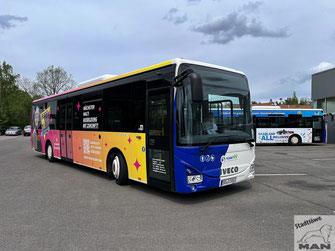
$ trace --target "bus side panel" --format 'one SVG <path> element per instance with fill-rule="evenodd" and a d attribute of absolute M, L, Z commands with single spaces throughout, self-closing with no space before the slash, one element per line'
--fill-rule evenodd
<path fill-rule="evenodd" d="M 256 131 L 256 143 L 288 143 L 288 141 L 291 135 L 296 134 L 300 136 L 301 138 L 302 143 L 312 143 L 312 129 L 310 128 L 257 128 Z"/>
<path fill-rule="evenodd" d="M 123 133 L 109 132 L 87 131 L 72 131 L 73 147 L 73 161 L 76 163 L 95 168 L 101 170 L 106 171 L 106 164 L 109 151 L 113 148 L 116 148 L 120 150 L 126 159 L 128 170 L 128 177 L 133 180 L 136 180 L 140 182 L 147 183 L 146 158 L 145 137 L 145 133 Z"/>
<path fill-rule="evenodd" d="M 101 170 L 106 170 L 105 162 L 103 156 L 102 133 L 97 131 L 72 131 L 73 149 L 73 162 Z"/>
<path fill-rule="evenodd" d="M 143 183 L 147 183 L 146 153 L 145 143 L 146 141 L 145 137 L 145 133 L 131 133 L 109 132 L 101 132 L 102 136 L 103 156 L 104 162 L 106 163 L 108 153 L 112 148 L 116 148 L 120 150 L 124 156 L 126 160 L 128 169 L 128 176 L 130 179 L 138 181 Z"/>
<path fill-rule="evenodd" d="M 129 178 L 143 183 L 147 183 L 147 177 L 146 156 L 146 149 L 145 147 L 146 143 L 145 133 L 131 133 L 130 136 L 132 141 L 131 142 L 132 146 L 131 147 L 131 158 L 127 160 L 128 172 Z"/>
<path fill-rule="evenodd" d="M 46 140 L 48 140 L 49 139 L 51 143 L 52 144 L 54 157 L 59 158 L 61 158 L 60 149 L 60 144 L 59 131 L 57 130 L 50 130 L 45 136 Z M 44 152 L 45 154 L 45 150 L 44 148 Z M 45 143 L 44 146 L 45 148 Z"/>
<path fill-rule="evenodd" d="M 32 130 L 31 136 L 32 140 L 33 148 L 35 148 L 35 150 L 40 152 L 42 153 L 46 153 L 46 149 L 45 149 L 47 140 L 48 141 L 49 139 L 51 143 L 52 144 L 54 157 L 59 158 L 60 158 L 60 150 L 59 131 L 57 130 L 52 130 L 48 131 L 45 135 L 41 136 L 42 130 L 38 130 L 36 131 Z"/>
<path fill-rule="evenodd" d="M 302 133 L 301 138 L 302 136 L 302 143 L 312 143 L 312 128 L 305 128 L 300 130 L 304 130 L 300 133 Z"/>

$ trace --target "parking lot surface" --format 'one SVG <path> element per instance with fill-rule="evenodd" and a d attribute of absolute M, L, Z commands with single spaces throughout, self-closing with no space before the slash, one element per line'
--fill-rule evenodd
<path fill-rule="evenodd" d="M 80 166 L 60 161 L 51 164 L 41 155 L 30 150 L 30 138 L 21 136 L 13 137 L 0 136 L 0 250 L 181 250 L 293 250 L 293 215 L 318 214 L 334 215 L 335 205 L 335 145 L 318 144 L 293 147 L 283 145 L 256 146 L 256 178 L 251 181 L 195 194 L 183 195 L 166 192 L 137 183 L 132 183 L 126 186 L 118 186 L 113 180 L 109 180 L 104 173 Z"/>

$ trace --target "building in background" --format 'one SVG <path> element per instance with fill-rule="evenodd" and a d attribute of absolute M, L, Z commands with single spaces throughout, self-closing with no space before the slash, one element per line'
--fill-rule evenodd
<path fill-rule="evenodd" d="M 335 68 L 333 68 L 322 72 L 316 73 L 312 75 L 312 83 L 311 90 L 312 88 L 311 94 L 313 102 L 313 108 L 322 108 L 325 115 L 324 118 L 325 123 L 326 141 L 328 143 L 335 143 L 335 118 L 334 120 L 335 112 Z"/>

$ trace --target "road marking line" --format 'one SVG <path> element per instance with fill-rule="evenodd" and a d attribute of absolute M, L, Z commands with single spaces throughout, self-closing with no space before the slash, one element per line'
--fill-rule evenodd
<path fill-rule="evenodd" d="M 318 161 L 329 160 L 335 160 L 335 158 L 325 158 L 323 159 L 311 159 L 314 160 Z"/>
<path fill-rule="evenodd" d="M 307 174 L 257 174 L 254 176 L 304 176 Z"/>

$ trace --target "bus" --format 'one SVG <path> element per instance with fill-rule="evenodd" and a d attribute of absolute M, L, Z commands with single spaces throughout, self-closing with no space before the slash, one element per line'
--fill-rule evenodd
<path fill-rule="evenodd" d="M 117 184 L 122 185 L 126 184 L 131 180 L 147 184 L 151 186 L 178 193 L 191 193 L 224 186 L 248 180 L 254 178 L 255 143 L 251 111 L 250 93 L 247 78 L 242 72 L 211 64 L 176 58 L 162 63 L 93 83 L 89 83 L 68 91 L 33 101 L 32 108 L 32 122 L 31 147 L 36 151 L 46 155 L 47 159 L 52 162 L 55 158 L 71 162 L 105 172 L 110 177 L 115 179 Z M 221 121 L 210 112 L 210 106 L 231 106 L 231 110 L 240 109 L 238 117 L 231 116 L 231 121 Z"/>
<path fill-rule="evenodd" d="M 254 106 L 252 110 L 256 139 L 256 143 L 287 143 L 291 145 L 297 145 L 303 143 L 315 143 L 323 141 L 323 113 L 322 109 L 283 109 L 278 106 L 268 107 Z"/>

